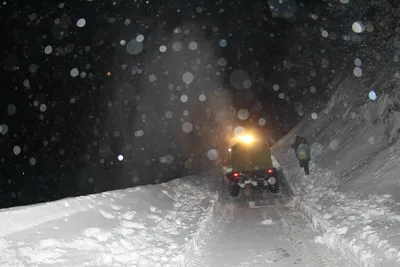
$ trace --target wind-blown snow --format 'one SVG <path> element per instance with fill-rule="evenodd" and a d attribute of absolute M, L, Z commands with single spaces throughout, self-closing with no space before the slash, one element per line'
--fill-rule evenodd
<path fill-rule="evenodd" d="M 71 198 L 45 204 L 8 209 L 0 211 L 0 266 L 42 266 L 46 264 L 53 266 L 178 266 L 184 264 L 185 254 L 193 254 L 193 242 L 199 232 L 204 231 L 215 204 L 218 199 L 217 189 L 218 185 L 217 179 L 213 174 L 206 177 L 198 176 L 191 176 L 160 185 L 151 185 L 75 198 Z"/>
<path fill-rule="evenodd" d="M 399 102 L 398 93 L 387 92 L 379 94 L 375 102 L 368 98 L 369 89 L 360 84 L 355 78 L 347 78 L 339 84 L 336 92 L 331 98 L 325 109 L 318 113 L 317 119 L 306 118 L 274 146 L 274 153 L 281 164 L 294 195 L 294 201 L 324 234 L 318 241 L 340 248 L 357 259 L 360 264 L 367 266 L 398 266 L 400 262 L 400 185 L 398 173 L 400 173 L 400 161 L 398 157 L 400 149 L 399 135 L 400 125 L 400 113 L 397 109 Z M 312 145 L 311 175 L 306 176 L 298 164 L 293 151 L 290 147 L 295 135 L 305 136 Z M 372 87 L 376 88 L 385 86 L 385 81 L 377 81 Z"/>

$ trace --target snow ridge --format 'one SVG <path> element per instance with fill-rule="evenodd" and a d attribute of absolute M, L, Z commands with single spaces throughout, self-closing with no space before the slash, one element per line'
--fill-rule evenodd
<path fill-rule="evenodd" d="M 339 249 L 342 253 L 352 258 L 358 265 L 363 266 L 370 267 L 377 266 L 378 261 L 370 251 L 365 250 L 364 246 L 358 242 L 356 244 L 355 240 L 349 241 L 339 233 L 336 232 L 334 227 L 326 220 L 318 216 L 318 211 L 305 203 L 300 201 L 294 197 L 293 198 L 294 202 L 297 208 L 299 208 L 313 224 L 316 228 L 322 231 L 324 243 L 328 244 L 331 248 L 335 249 Z"/>
<path fill-rule="evenodd" d="M 209 208 L 205 217 L 200 224 L 197 232 L 189 242 L 186 246 L 185 253 L 183 254 L 183 258 L 180 262 L 178 266 L 181 267 L 190 267 L 193 258 L 200 245 L 200 241 L 203 240 L 204 235 L 210 232 L 210 230 L 213 226 L 213 223 L 215 216 L 218 212 L 220 205 L 220 194 L 216 193 L 212 202 L 212 204 Z"/>
<path fill-rule="evenodd" d="M 379 242 L 379 237 L 375 236 L 364 229 L 361 240 L 356 238 L 350 239 L 345 236 L 348 230 L 348 227 L 343 227 L 339 228 L 332 225 L 328 220 L 323 217 L 320 210 L 301 199 L 297 192 L 289 182 L 287 184 L 293 203 L 312 223 L 314 227 L 321 231 L 323 235 L 321 240 L 314 240 L 318 243 L 322 242 L 334 249 L 338 249 L 345 255 L 354 260 L 354 262 L 360 266 L 372 267 L 381 266 L 394 266 L 395 262 L 388 265 L 388 261 L 396 261 L 398 257 L 397 249 L 391 247 L 383 242 Z M 386 259 L 378 257 L 378 255 L 386 256 Z M 392 251 L 394 253 L 388 253 L 388 251 Z M 371 238 L 375 240 L 368 240 Z"/>
<path fill-rule="evenodd" d="M 0 237 L 3 237 L 12 234 L 16 232 L 25 230 L 44 223 L 50 221 L 70 216 L 76 213 L 86 211 L 97 205 L 92 201 L 90 196 L 89 196 L 75 198 L 65 199 L 48 203 L 29 206 L 29 208 L 22 207 L 6 209 L 0 212 L 0 221 L 4 223 L 0 229 Z M 60 206 L 64 206 L 66 209 L 60 209 Z"/>
<path fill-rule="evenodd" d="M 143 267 L 147 266 L 164 267 L 189 266 L 190 257 L 195 253 L 199 241 L 211 226 L 213 217 L 219 201 L 219 189 L 222 175 L 216 172 L 182 178 L 159 185 L 150 185 L 102 193 L 85 197 L 81 197 L 32 206 L 14 208 L 0 211 L 0 219 L 3 223 L 0 229 L 0 266 L 37 266 L 45 264 L 61 266 L 132 266 Z"/>
<path fill-rule="evenodd" d="M 193 259 L 195 254 L 199 249 L 201 240 L 203 240 L 205 235 L 210 232 L 211 228 L 214 227 L 213 223 L 216 215 L 220 214 L 222 205 L 221 193 L 223 184 L 224 175 L 221 171 L 214 169 L 209 172 L 213 176 L 212 183 L 209 185 L 214 188 L 214 193 L 213 197 L 210 201 L 211 204 L 202 220 L 199 224 L 198 230 L 191 240 L 187 243 L 184 254 L 182 256 L 177 266 L 182 267 L 191 267 Z"/>

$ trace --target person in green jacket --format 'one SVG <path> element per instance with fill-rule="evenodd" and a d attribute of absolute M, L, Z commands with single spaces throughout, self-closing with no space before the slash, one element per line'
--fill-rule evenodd
<path fill-rule="evenodd" d="M 295 141 L 295 142 L 292 146 L 292 147 L 295 151 L 296 156 L 299 161 L 299 163 L 300 167 L 304 168 L 305 174 L 308 175 L 309 173 L 309 162 L 311 159 L 310 153 L 311 155 L 310 147 L 307 141 L 304 137 L 296 136 Z"/>

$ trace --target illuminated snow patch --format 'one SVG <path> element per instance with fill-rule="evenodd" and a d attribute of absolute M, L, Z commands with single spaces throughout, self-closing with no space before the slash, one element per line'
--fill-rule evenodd
<path fill-rule="evenodd" d="M 140 43 L 144 41 L 144 36 L 140 34 L 140 36 L 139 34 L 136 38 L 136 41 Z"/>
<path fill-rule="evenodd" d="M 227 60 L 224 58 L 222 57 L 218 59 L 218 65 L 222 66 L 223 67 L 227 65 Z"/>
<path fill-rule="evenodd" d="M 190 122 L 184 122 L 182 125 L 182 131 L 186 133 L 188 133 L 192 132 L 193 128 L 193 124 Z"/>
<path fill-rule="evenodd" d="M 352 30 L 356 33 L 362 33 L 365 29 L 364 25 L 360 22 L 354 22 L 352 25 Z"/>
<path fill-rule="evenodd" d="M 245 134 L 246 132 L 245 128 L 241 126 L 239 126 L 235 128 L 234 131 L 235 136 L 240 136 Z"/>
<path fill-rule="evenodd" d="M 180 98 L 181 102 L 185 103 L 186 102 L 188 101 L 188 96 L 186 95 L 182 95 Z"/>
<path fill-rule="evenodd" d="M 219 45 L 222 47 L 226 47 L 227 45 L 227 41 L 225 39 L 221 39 L 219 42 Z"/>
<path fill-rule="evenodd" d="M 53 50 L 52 46 L 49 45 L 45 47 L 44 52 L 44 53 L 48 55 L 49 54 L 51 54 Z"/>
<path fill-rule="evenodd" d="M 243 81 L 243 87 L 247 89 L 251 88 L 252 84 L 252 82 L 248 79 L 247 79 Z"/>
<path fill-rule="evenodd" d="M 265 225 L 273 225 L 276 223 L 272 222 L 274 221 L 270 219 L 266 219 L 262 221 L 261 220 L 260 224 Z"/>
<path fill-rule="evenodd" d="M 2 135 L 6 135 L 8 131 L 8 126 L 4 124 L 0 125 L 0 132 Z"/>
<path fill-rule="evenodd" d="M 21 152 L 21 148 L 17 145 L 18 146 L 14 146 L 13 151 L 15 155 L 19 155 Z"/>
<path fill-rule="evenodd" d="M 355 67 L 353 71 L 353 74 L 357 77 L 361 77 L 363 75 L 362 70 L 360 67 Z"/>
<path fill-rule="evenodd" d="M 16 112 L 16 106 L 13 104 L 9 104 L 7 108 L 8 115 L 14 115 Z"/>
<path fill-rule="evenodd" d="M 248 110 L 246 109 L 240 109 L 237 114 L 237 115 L 240 120 L 244 120 L 248 119 L 250 114 Z"/>
<path fill-rule="evenodd" d="M 207 153 L 207 155 L 208 159 L 213 161 L 217 160 L 218 156 L 219 156 L 217 150 L 213 149 L 210 149 Z"/>
<path fill-rule="evenodd" d="M 369 137 L 368 141 L 370 145 L 374 145 L 375 143 L 375 138 L 373 137 Z"/>
<path fill-rule="evenodd" d="M 70 75 L 73 77 L 77 77 L 79 73 L 78 69 L 77 68 L 73 68 L 70 72 Z"/>
<path fill-rule="evenodd" d="M 143 136 L 144 135 L 144 131 L 143 130 L 139 130 L 135 132 L 135 136 L 138 137 Z"/>
<path fill-rule="evenodd" d="M 84 27 L 86 24 L 86 20 L 83 18 L 82 18 L 78 20 L 76 24 L 78 27 Z"/>
<path fill-rule="evenodd" d="M 377 99 L 376 93 L 374 91 L 370 91 L 368 96 L 369 96 L 370 99 L 374 101 L 375 100 Z"/>
<path fill-rule="evenodd" d="M 174 42 L 172 45 L 172 50 L 176 52 L 178 52 L 182 50 L 183 48 L 183 44 L 180 42 Z"/>
<path fill-rule="evenodd" d="M 126 46 L 126 48 L 127 52 L 131 55 L 136 55 L 143 51 L 143 43 L 141 42 L 139 42 L 135 39 L 130 40 Z"/>
<path fill-rule="evenodd" d="M 188 84 L 192 83 L 194 78 L 193 74 L 189 72 L 185 72 L 182 76 L 183 83 L 184 81 L 187 85 Z"/>
<path fill-rule="evenodd" d="M 165 116 L 167 119 L 171 119 L 173 117 L 173 113 L 170 111 L 166 111 Z"/>
<path fill-rule="evenodd" d="M 317 119 L 318 118 L 318 114 L 314 112 L 311 114 L 312 119 Z"/>
<path fill-rule="evenodd" d="M 193 42 L 190 42 L 188 46 L 190 50 L 194 51 L 195 50 L 198 48 L 198 44 L 196 42 L 192 41 Z"/>
<path fill-rule="evenodd" d="M 42 112 L 44 112 L 48 109 L 47 108 L 46 104 L 41 104 L 40 107 L 40 111 Z"/>
<path fill-rule="evenodd" d="M 151 75 L 150 74 L 148 78 L 149 82 L 151 82 L 152 83 L 156 81 L 157 79 L 156 75 L 152 74 Z"/>

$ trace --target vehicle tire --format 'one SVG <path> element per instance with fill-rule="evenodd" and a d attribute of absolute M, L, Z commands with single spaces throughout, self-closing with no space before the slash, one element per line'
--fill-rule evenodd
<path fill-rule="evenodd" d="M 279 193 L 279 186 L 277 186 L 271 187 L 273 186 L 269 187 L 270 192 L 273 193 Z"/>
<path fill-rule="evenodd" d="M 307 163 L 304 163 L 304 170 L 306 175 L 309 175 L 309 162 L 305 162 Z"/>
<path fill-rule="evenodd" d="M 240 191 L 240 187 L 237 185 L 230 185 L 229 188 L 229 195 L 232 197 L 236 197 L 238 196 Z"/>

